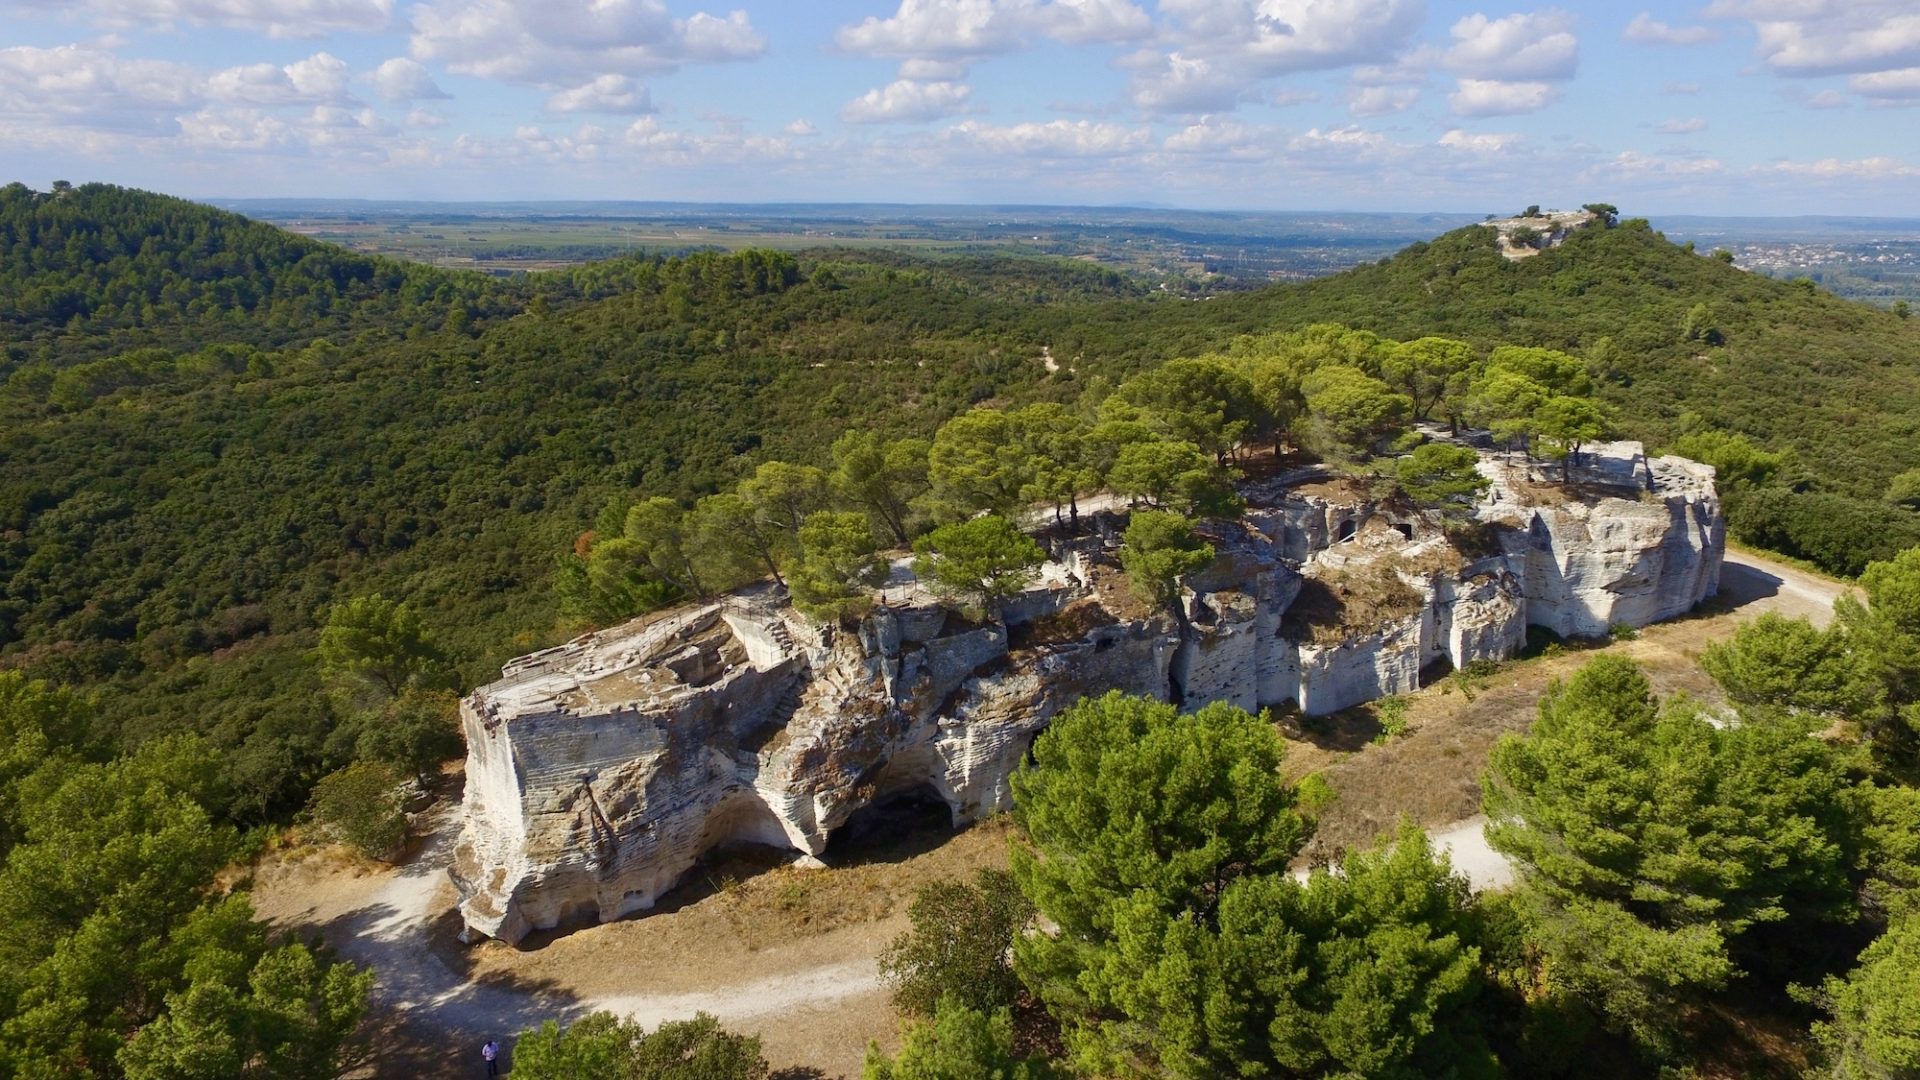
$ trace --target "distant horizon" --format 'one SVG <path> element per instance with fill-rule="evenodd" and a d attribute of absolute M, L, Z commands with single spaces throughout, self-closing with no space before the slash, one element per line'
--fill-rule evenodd
<path fill-rule="evenodd" d="M 1438 0 L 758 0 L 331 0 L 0 0 L 0 152 L 20 173 L 87 177 L 211 201 L 298 190 L 301 198 L 480 202 L 577 201 L 1178 207 L 1198 212 L 1482 213 L 1498 208 L 1611 200 L 1632 216 L 1896 217 L 1920 203 L 1920 147 L 1900 137 L 1920 108 L 1920 43 L 1909 0 L 1802 3 L 1563 0 L 1516 8 Z"/>
<path fill-rule="evenodd" d="M 179 196 L 219 208 L 270 204 L 459 207 L 533 207 L 550 206 L 754 209 L 888 209 L 906 211 L 970 210 L 977 211 L 1077 211 L 1110 212 L 1133 211 L 1218 216 L 1300 217 L 1323 216 L 1390 218 L 1448 217 L 1482 219 L 1490 212 L 1440 209 L 1370 210 L 1327 208 L 1269 210 L 1245 207 L 1210 208 L 1148 203 L 1084 203 L 920 202 L 865 200 L 741 200 L 534 198 L 520 199 L 440 199 L 277 195 L 269 196 Z M 1716 214 L 1692 212 L 1638 213 L 1623 208 L 1622 217 L 1691 221 L 1848 222 L 1920 225 L 1920 215 L 1862 214 Z M 1544 211 L 1569 211 L 1581 206 L 1541 206 Z M 1515 216 L 1524 208 L 1507 213 L 1492 213 L 1496 217 Z"/>

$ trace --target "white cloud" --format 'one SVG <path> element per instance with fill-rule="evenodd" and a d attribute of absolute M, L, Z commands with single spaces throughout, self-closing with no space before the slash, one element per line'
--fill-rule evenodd
<path fill-rule="evenodd" d="M 1354 84 L 1363 86 L 1408 85 L 1424 83 L 1428 77 L 1428 68 L 1439 54 L 1429 47 L 1422 47 L 1409 53 L 1390 64 L 1366 64 L 1355 68 L 1349 78 Z"/>
<path fill-rule="evenodd" d="M 1633 19 L 1624 30 L 1622 36 L 1624 40 L 1637 44 L 1687 46 L 1706 44 L 1718 40 L 1719 34 L 1711 26 L 1677 27 L 1655 19 L 1647 12 L 1642 12 Z"/>
<path fill-rule="evenodd" d="M 1290 88 L 1285 88 L 1274 91 L 1268 98 L 1267 102 L 1275 107 L 1285 108 L 1319 101 L 1319 94 L 1313 91 Z"/>
<path fill-rule="evenodd" d="M 456 73 L 512 81 L 552 88 L 578 85 L 581 79 L 608 74 L 630 75 L 671 71 L 690 63 L 712 63 L 750 59 L 763 54 L 766 41 L 741 11 L 720 18 L 700 12 L 685 19 L 673 18 L 661 0 L 432 0 L 413 8 L 410 50 L 415 59 L 437 61 Z"/>
<path fill-rule="evenodd" d="M 12 114 L 33 125 L 65 124 L 120 131 L 175 131 L 174 115 L 181 110 L 197 107 L 203 95 L 204 76 L 187 66 L 161 61 L 126 59 L 108 51 L 81 44 L 44 49 L 24 45 L 0 50 L 0 115 Z"/>
<path fill-rule="evenodd" d="M 277 117 L 257 109 L 204 109 L 196 113 L 180 117 L 179 122 L 182 139 L 187 146 L 202 149 L 231 150 L 259 150 L 284 143 L 288 134 L 288 125 Z"/>
<path fill-rule="evenodd" d="M 1058 120 L 999 126 L 968 120 L 947 129 L 943 137 L 952 144 L 990 154 L 1023 157 L 1051 158 L 1113 157 L 1137 151 L 1149 144 L 1150 130 L 1084 120 L 1076 121 Z"/>
<path fill-rule="evenodd" d="M 1456 115 L 1474 117 L 1517 114 L 1537 111 L 1553 103 L 1561 95 L 1559 90 L 1546 82 L 1508 82 L 1493 80 L 1461 79 L 1456 90 L 1449 95 L 1449 105 Z"/>
<path fill-rule="evenodd" d="M 797 137 L 811 137 L 819 134 L 817 127 L 808 120 L 801 118 L 789 122 L 783 129 L 787 135 Z"/>
<path fill-rule="evenodd" d="M 1449 129 L 1438 141 L 1438 145 L 1454 150 L 1485 154 L 1501 153 L 1521 141 L 1518 134 L 1480 133 L 1470 133 L 1457 129 Z"/>
<path fill-rule="evenodd" d="M 1186 126 L 1166 138 L 1161 147 L 1171 154 L 1235 161 L 1257 161 L 1272 158 L 1274 151 L 1269 130 L 1252 128 L 1228 118 L 1203 116 L 1196 122 Z"/>
<path fill-rule="evenodd" d="M 966 61 L 940 60 L 923 58 L 908 58 L 901 63 L 897 78 L 919 81 L 956 81 L 965 79 L 971 67 Z"/>
<path fill-rule="evenodd" d="M 1421 93 L 1419 89 L 1384 86 L 1359 87 L 1348 96 L 1348 108 L 1354 116 L 1374 116 L 1402 112 L 1417 102 Z"/>
<path fill-rule="evenodd" d="M 1829 158 L 1808 162 L 1781 161 L 1757 170 L 1816 179 L 1853 179 L 1876 180 L 1907 179 L 1920 177 L 1920 168 L 1886 156 L 1876 156 L 1868 158 L 1849 160 Z"/>
<path fill-rule="evenodd" d="M 1393 143 L 1382 134 L 1350 125 L 1325 130 L 1315 127 L 1287 142 L 1287 163 L 1291 166 L 1313 172 L 1340 173 L 1362 173 L 1379 170 L 1390 163 L 1405 163 L 1409 160 L 1407 149 Z"/>
<path fill-rule="evenodd" d="M 1461 19 L 1450 28 L 1454 43 L 1444 54 L 1445 67 L 1470 79 L 1521 82 L 1564 80 L 1573 77 L 1578 65 L 1578 45 L 1572 16 L 1556 9 L 1538 12 L 1515 14 L 1492 20 L 1479 12 Z"/>
<path fill-rule="evenodd" d="M 413 108 L 408 114 L 403 122 L 407 127 L 428 129 L 444 127 L 449 123 L 448 119 L 444 116 L 424 108 Z"/>
<path fill-rule="evenodd" d="M 1596 170 L 1603 175 L 1631 178 L 1650 176 L 1662 176 L 1674 178 L 1696 177 L 1721 173 L 1725 167 L 1717 159 L 1702 157 L 1667 157 L 1651 156 L 1630 149 L 1619 153 Z"/>
<path fill-rule="evenodd" d="M 1386 63 L 1407 45 L 1425 17 L 1421 0 L 1352 0 L 1336 3 L 1325 0 L 1161 0 L 1160 11 L 1174 17 L 1179 25 L 1175 35 L 1184 53 L 1226 61 L 1228 66 L 1259 77 L 1314 70 L 1325 70 L 1360 63 Z"/>
<path fill-rule="evenodd" d="M 1152 32 L 1152 21 L 1144 10 L 1129 0 L 1055 0 L 1042 6 L 1039 21 L 1048 37 L 1069 45 L 1127 42 L 1144 38 Z"/>
<path fill-rule="evenodd" d="M 238 105 L 273 106 L 304 104 L 346 104 L 352 101 L 348 92 L 349 70 L 346 62 L 322 51 L 298 62 L 283 66 L 262 63 L 228 68 L 216 72 L 206 80 L 205 93 L 214 100 Z"/>
<path fill-rule="evenodd" d="M 1707 8 L 1707 15 L 1750 21 L 1757 38 L 1756 51 L 1767 66 L 1781 75 L 1810 76 L 1885 71 L 1920 65 L 1920 13 L 1911 0 L 1716 0 Z"/>
<path fill-rule="evenodd" d="M 1848 79 L 1848 86 L 1855 92 L 1867 97 L 1887 101 L 1901 101 L 1920 100 L 1920 66 L 1856 75 Z"/>
<path fill-rule="evenodd" d="M 97 25 L 113 28 L 184 23 L 192 25 L 218 25 L 257 31 L 278 38 L 316 37 L 339 31 L 372 32 L 387 28 L 392 18 L 393 0 L 13 0 L 14 6 L 49 10 L 64 13 L 81 12 Z"/>
<path fill-rule="evenodd" d="M 451 97 L 437 85 L 425 67 L 414 60 L 403 57 L 396 57 L 383 62 L 367 77 L 377 95 L 390 103 L 401 104 L 421 100 L 443 100 Z"/>
<path fill-rule="evenodd" d="M 1159 113 L 1197 113 L 1231 110 L 1244 93 L 1245 81 L 1217 68 L 1213 63 L 1203 58 L 1186 56 L 1176 51 L 1165 56 L 1159 70 L 1143 71 L 1135 76 L 1130 87 L 1130 98 L 1137 107 Z"/>
<path fill-rule="evenodd" d="M 578 86 L 563 90 L 549 97 L 546 104 L 548 109 L 555 112 L 589 112 L 619 114 L 647 114 L 655 111 L 647 88 L 624 75 L 604 74 Z"/>
<path fill-rule="evenodd" d="M 954 115 L 962 110 L 971 91 L 967 85 L 953 82 L 936 82 L 922 83 L 902 79 L 880 88 L 873 89 L 847 103 L 840 112 L 843 119 L 853 123 L 922 122 Z"/>
<path fill-rule="evenodd" d="M 1822 110 L 1844 108 L 1850 104 L 1845 94 L 1837 90 L 1829 89 L 1818 92 L 1809 98 L 1806 103 L 1810 108 Z"/>
<path fill-rule="evenodd" d="M 1669 119 L 1656 126 L 1655 131 L 1664 134 L 1680 135 L 1697 133 L 1707 129 L 1708 123 L 1703 117 Z"/>
<path fill-rule="evenodd" d="M 1113 43 L 1139 39 L 1149 35 L 1153 24 L 1145 11 L 1129 0 L 902 0 L 893 16 L 871 16 L 857 24 L 840 27 L 834 39 L 846 51 L 866 55 L 955 60 L 983 57 L 1020 50 L 1042 36 L 1068 44 Z"/>
<path fill-rule="evenodd" d="M 1282 75 L 1365 64 L 1380 72 L 1396 72 L 1378 81 L 1418 81 L 1423 75 L 1406 78 L 1402 53 L 1418 28 L 1425 10 L 1421 0 L 1350 0 L 1341 4 L 1322 0 L 1160 0 L 1159 11 L 1169 19 L 1159 35 L 1164 45 L 1123 59 L 1121 66 L 1134 72 L 1128 96 L 1136 106 L 1156 113 L 1195 114 L 1232 110 L 1239 102 L 1261 100 L 1259 82 Z"/>

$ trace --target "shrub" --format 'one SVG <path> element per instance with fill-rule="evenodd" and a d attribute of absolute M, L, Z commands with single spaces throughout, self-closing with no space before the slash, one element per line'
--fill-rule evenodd
<path fill-rule="evenodd" d="M 1381 729 L 1374 739 L 1375 743 L 1384 744 L 1402 737 L 1409 732 L 1408 709 L 1410 703 L 1403 697 L 1396 695 L 1380 699 L 1375 704 L 1375 716 Z"/>
<path fill-rule="evenodd" d="M 387 765 L 362 760 L 322 778 L 315 786 L 309 812 L 330 837 L 372 858 L 392 861 L 404 847 L 407 832 L 401 776 Z"/>
<path fill-rule="evenodd" d="M 523 1080 L 762 1080 L 770 1074 L 758 1038 L 727 1032 L 710 1014 L 698 1013 L 693 1020 L 666 1022 L 649 1034 L 640 1024 L 603 1011 L 591 1014 L 565 1028 L 550 1020 L 535 1030 L 523 1033 L 515 1047 L 513 1077 Z"/>
<path fill-rule="evenodd" d="M 862 1074 L 863 1080 L 1051 1080 L 1060 1074 L 1043 1058 L 1022 1058 L 1016 1054 L 1011 1013 L 1005 1008 L 990 1012 L 969 1008 L 952 995 L 940 999 L 933 1020 L 909 1024 L 900 1053 L 890 1060 L 875 1044 L 870 1044 Z"/>
<path fill-rule="evenodd" d="M 1032 917 L 1033 909 L 1006 872 L 982 868 L 972 884 L 958 881 L 937 881 L 920 888 L 909 907 L 910 928 L 886 947 L 879 960 L 883 982 L 890 987 L 895 1005 L 905 1013 L 932 1016 L 944 997 L 968 1009 L 987 1010 L 1012 1004 L 1019 988 L 1009 957 L 1013 939 Z"/>

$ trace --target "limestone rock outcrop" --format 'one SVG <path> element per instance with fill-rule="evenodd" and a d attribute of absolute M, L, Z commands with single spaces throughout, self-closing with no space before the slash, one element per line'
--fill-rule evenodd
<path fill-rule="evenodd" d="M 945 802 L 956 824 L 1008 807 L 1010 776 L 1050 717 L 1084 697 L 1118 689 L 1194 706 L 1213 701 L 1325 713 L 1418 687 L 1424 674 L 1517 652 L 1534 623 L 1564 635 L 1592 635 L 1682 614 L 1715 590 L 1725 536 L 1711 469 L 1671 457 L 1648 461 L 1632 443 L 1588 451 L 1560 485 L 1534 474 L 1541 466 L 1481 455 L 1493 488 L 1478 512 L 1486 542 L 1468 553 L 1416 513 L 1377 503 L 1342 484 L 1297 475 L 1246 488 L 1251 509 L 1241 520 L 1205 526 L 1219 557 L 1188 580 L 1177 610 L 1153 610 L 1130 595 L 1115 562 L 1121 516 L 1095 516 L 1085 536 L 1046 536 L 1052 557 L 1035 583 L 986 623 L 969 621 L 915 581 L 904 557 L 855 627 L 820 627 L 799 616 L 772 586 L 644 617 L 517 660 L 462 704 L 469 753 L 464 827 L 452 869 L 468 930 L 514 942 L 533 929 L 647 910 L 708 852 L 736 844 L 770 844 L 818 857 L 854 813 L 910 791 Z"/>

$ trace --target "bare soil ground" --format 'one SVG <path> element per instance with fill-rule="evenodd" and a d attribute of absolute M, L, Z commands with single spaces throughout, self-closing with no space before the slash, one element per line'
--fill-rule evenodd
<path fill-rule="evenodd" d="M 604 1008 L 651 1025 L 705 1011 L 720 1017 L 731 1029 L 760 1036 L 777 1075 L 789 1078 L 856 1076 L 869 1039 L 891 1048 L 897 1043 L 896 1018 L 877 977 L 875 958 L 886 942 L 906 928 L 905 903 L 922 883 L 1006 864 L 1007 825 L 993 820 L 954 834 L 923 819 L 828 856 L 829 870 L 798 869 L 766 852 L 742 852 L 704 867 L 646 917 L 531 936 L 518 949 L 494 941 L 468 947 L 457 940 L 456 896 L 444 870 L 457 822 L 452 802 L 430 815 L 426 843 L 405 865 L 390 868 L 353 857 L 337 848 L 306 846 L 272 854 L 255 869 L 252 893 L 260 918 L 303 938 L 318 934 L 345 956 L 378 971 L 369 1062 L 358 1076 L 425 1078 L 473 1076 L 480 1043 L 496 1036 L 511 1050 L 512 1037 L 549 1019 L 565 1022 Z"/>
<path fill-rule="evenodd" d="M 894 1044 L 897 1021 L 875 976 L 876 953 L 905 927 L 905 903 L 921 883 L 1006 863 L 1007 826 L 993 821 L 950 836 L 936 823 L 912 819 L 828 856 L 830 870 L 799 870 L 766 853 L 738 855 L 703 868 L 648 916 L 532 937 L 518 949 L 495 943 L 463 947 L 446 868 L 458 803 L 451 797 L 429 815 L 424 845 L 402 866 L 385 868 L 324 847 L 296 847 L 271 854 L 254 870 L 252 895 L 261 917 L 287 933 L 323 938 L 351 960 L 374 966 L 379 974 L 366 1076 L 428 1078 L 478 1075 L 478 1045 L 537 1026 L 607 1008 L 650 1024 L 707 1010 L 736 1030 L 759 1035 L 779 1077 L 855 1076 L 868 1039 Z M 1527 727 L 1543 688 L 1589 659 L 1588 650 L 1505 665 L 1472 697 L 1437 684 L 1410 697 L 1410 734 L 1385 746 L 1371 743 L 1379 725 L 1364 710 L 1342 715 L 1289 745 L 1288 773 L 1325 772 L 1339 795 L 1320 820 L 1322 857 L 1365 844 L 1405 815 L 1428 828 L 1478 886 L 1499 885 L 1506 869 L 1479 834 L 1477 778 L 1497 737 Z M 1700 612 L 1609 646 L 1641 662 L 1661 694 L 1715 695 L 1696 663 L 1701 650 L 1753 615 L 1767 610 L 1824 620 L 1843 585 L 1747 553 L 1729 553 L 1720 596 Z"/>

